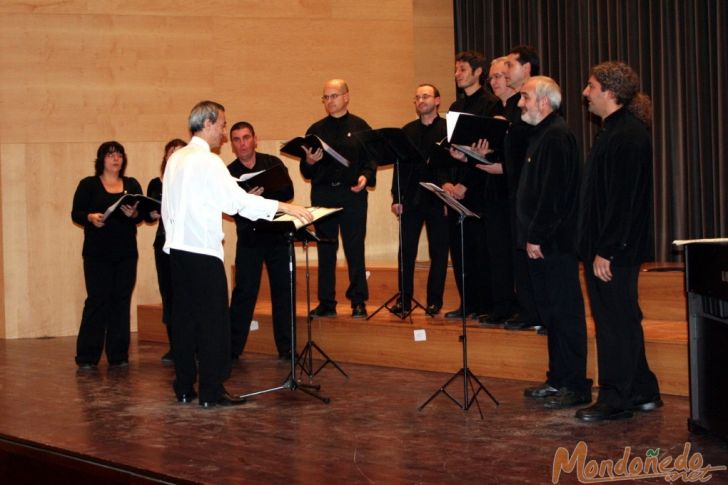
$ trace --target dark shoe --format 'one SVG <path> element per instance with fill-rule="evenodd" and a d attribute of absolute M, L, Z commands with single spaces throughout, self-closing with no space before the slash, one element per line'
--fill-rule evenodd
<path fill-rule="evenodd" d="M 506 321 L 503 328 L 507 330 L 517 330 L 521 331 L 528 330 L 536 330 L 542 326 L 531 322 L 524 321 L 511 319 Z"/>
<path fill-rule="evenodd" d="M 199 405 L 205 408 L 209 408 L 219 406 L 224 406 L 222 407 L 240 405 L 245 403 L 247 399 L 239 397 L 235 397 L 231 395 L 226 391 L 224 391 L 220 398 L 216 401 L 200 401 Z"/>
<path fill-rule="evenodd" d="M 97 370 L 97 364 L 91 363 L 79 363 L 78 366 L 78 370 L 87 371 Z"/>
<path fill-rule="evenodd" d="M 352 306 L 352 318 L 358 319 L 367 317 L 367 313 L 365 305 L 362 303 L 358 304 L 356 304 Z"/>
<path fill-rule="evenodd" d="M 278 359 L 281 360 L 287 361 L 291 361 L 292 359 L 291 351 L 286 351 L 288 352 L 279 352 L 278 355 Z"/>
<path fill-rule="evenodd" d="M 198 394 L 194 390 L 191 390 L 191 391 L 177 395 L 177 398 L 178 402 L 185 404 L 189 404 L 190 403 L 198 397 Z"/>
<path fill-rule="evenodd" d="M 172 355 L 171 350 L 167 352 L 161 357 L 161 362 L 165 364 L 173 364 L 173 359 Z"/>
<path fill-rule="evenodd" d="M 119 369 L 121 368 L 125 368 L 129 366 L 129 364 L 127 360 L 121 360 L 119 361 L 109 362 L 109 368 L 115 368 Z"/>
<path fill-rule="evenodd" d="M 403 308 L 403 306 L 401 300 L 397 300 L 397 301 L 394 306 L 391 307 L 390 310 L 393 314 L 400 316 L 401 316 L 410 312 L 412 307 L 408 306 L 407 308 Z"/>
<path fill-rule="evenodd" d="M 561 409 L 578 405 L 590 404 L 592 400 L 592 396 L 590 391 L 576 391 L 565 388 L 561 388 L 557 394 L 547 398 L 544 404 L 544 408 L 551 409 Z"/>
<path fill-rule="evenodd" d="M 658 395 L 646 398 L 639 396 L 633 399 L 633 404 L 631 408 L 632 411 L 640 411 L 647 412 L 655 410 L 663 406 L 664 404 L 659 394 Z"/>
<path fill-rule="evenodd" d="M 526 388 L 524 391 L 524 396 L 530 398 L 537 399 L 548 398 L 546 397 L 554 396 L 558 394 L 559 390 L 552 386 L 547 382 L 546 382 L 538 386 Z"/>
<path fill-rule="evenodd" d="M 478 321 L 481 327 L 500 327 L 503 323 L 503 321 L 496 321 L 491 318 L 489 314 L 485 314 L 478 316 Z"/>
<path fill-rule="evenodd" d="M 538 335 L 547 336 L 548 334 L 547 328 L 544 326 L 540 326 L 542 327 L 538 328 L 537 333 Z"/>
<path fill-rule="evenodd" d="M 457 309 L 444 314 L 445 319 L 462 319 L 462 312 L 460 308 Z M 465 315 L 466 320 L 473 320 L 478 318 L 478 315 L 474 312 L 470 312 Z"/>
<path fill-rule="evenodd" d="M 441 305 L 439 305 L 429 304 L 425 310 L 426 314 L 430 316 L 433 316 L 438 315 L 441 309 Z"/>
<path fill-rule="evenodd" d="M 508 320 L 514 317 L 514 314 L 511 312 L 494 312 L 483 315 L 478 318 L 479 322 L 483 325 L 488 325 L 492 326 L 504 324 Z"/>
<path fill-rule="evenodd" d="M 575 417 L 584 421 L 593 422 L 611 420 L 615 420 L 631 418 L 633 415 L 632 411 L 619 408 L 610 405 L 608 404 L 598 402 L 589 407 L 581 409 L 576 412 Z"/>
<path fill-rule="evenodd" d="M 337 315 L 335 307 L 331 307 L 323 304 L 320 304 L 310 312 L 310 316 L 315 318 L 322 317 L 334 317 Z"/>

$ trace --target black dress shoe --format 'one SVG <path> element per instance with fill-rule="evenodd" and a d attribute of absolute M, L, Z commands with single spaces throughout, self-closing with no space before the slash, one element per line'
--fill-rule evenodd
<path fill-rule="evenodd" d="M 91 363 L 79 363 L 78 366 L 78 370 L 87 371 L 97 370 L 97 364 Z"/>
<path fill-rule="evenodd" d="M 410 312 L 412 307 L 408 305 L 405 309 L 403 306 L 401 300 L 397 300 L 397 301 L 394 306 L 390 307 L 390 311 L 394 314 L 401 316 Z"/>
<path fill-rule="evenodd" d="M 173 359 L 172 355 L 171 350 L 167 352 L 166 352 L 160 359 L 162 363 L 167 364 L 173 364 Z"/>
<path fill-rule="evenodd" d="M 352 306 L 352 318 L 358 319 L 367 317 L 367 313 L 365 305 L 363 303 L 359 303 Z"/>
<path fill-rule="evenodd" d="M 578 405 L 582 405 L 591 403 L 592 399 L 591 391 L 577 391 L 566 388 L 559 389 L 558 393 L 547 398 L 544 404 L 544 408 L 551 409 L 561 409 Z"/>
<path fill-rule="evenodd" d="M 498 327 L 502 325 L 504 321 L 499 321 L 493 320 L 489 314 L 484 314 L 477 317 L 478 321 L 481 327 Z"/>
<path fill-rule="evenodd" d="M 117 369 L 121 368 L 125 368 L 129 366 L 129 364 L 127 360 L 119 360 L 121 361 L 117 361 L 109 362 L 109 368 L 117 368 Z"/>
<path fill-rule="evenodd" d="M 426 314 L 430 316 L 433 316 L 438 315 L 441 309 L 441 305 L 439 305 L 429 304 L 425 310 Z"/>
<path fill-rule="evenodd" d="M 236 397 L 231 395 L 225 390 L 222 395 L 215 401 L 200 401 L 199 405 L 205 408 L 210 408 L 218 406 L 224 406 L 222 407 L 240 405 L 246 402 L 246 398 Z"/>
<path fill-rule="evenodd" d="M 178 402 L 185 404 L 189 404 L 190 403 L 198 397 L 198 394 L 193 390 L 191 390 L 191 391 L 177 395 L 177 398 Z"/>
<path fill-rule="evenodd" d="M 445 312 L 444 319 L 462 319 L 462 312 L 460 308 L 446 313 Z M 466 320 L 470 320 L 477 319 L 478 317 L 477 313 L 473 312 L 467 312 L 465 316 Z"/>
<path fill-rule="evenodd" d="M 318 317 L 334 317 L 337 315 L 335 307 L 331 307 L 323 304 L 320 304 L 310 312 L 310 316 L 315 318 Z"/>
<path fill-rule="evenodd" d="M 480 323 L 484 325 L 488 325 L 492 326 L 504 324 L 507 320 L 511 319 L 515 315 L 511 312 L 494 312 L 492 313 L 488 313 L 479 317 L 478 319 Z"/>
<path fill-rule="evenodd" d="M 279 352 L 278 355 L 278 359 L 281 360 L 288 361 L 292 360 L 291 350 L 286 352 Z"/>
<path fill-rule="evenodd" d="M 548 382 L 544 382 L 544 383 L 538 386 L 526 388 L 524 391 L 524 396 L 529 398 L 538 399 L 546 398 L 548 397 L 557 395 L 559 391 L 558 389 L 552 386 Z"/>
<path fill-rule="evenodd" d="M 647 412 L 655 410 L 663 406 L 664 404 L 659 394 L 646 398 L 638 396 L 633 399 L 633 404 L 631 408 L 632 411 L 640 411 Z"/>
<path fill-rule="evenodd" d="M 604 403 L 598 402 L 589 407 L 581 409 L 576 412 L 575 417 L 584 421 L 593 422 L 611 420 L 615 420 L 631 418 L 633 415 L 632 411 L 623 409 Z"/>
<path fill-rule="evenodd" d="M 517 320 L 510 319 L 505 322 L 503 328 L 507 330 L 520 330 L 518 331 L 537 329 L 541 327 L 541 325 L 534 323 L 525 321 Z"/>

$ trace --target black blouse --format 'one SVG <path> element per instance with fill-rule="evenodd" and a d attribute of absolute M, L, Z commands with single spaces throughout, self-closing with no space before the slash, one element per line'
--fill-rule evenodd
<path fill-rule="evenodd" d="M 142 194 L 141 186 L 136 179 L 129 177 L 122 177 L 124 191 L 117 193 L 109 193 L 103 185 L 99 176 L 89 176 L 80 181 L 73 198 L 72 215 L 72 220 L 84 228 L 83 257 L 90 257 L 115 258 L 138 254 L 136 242 L 137 225 L 142 218 L 129 218 L 117 211 L 107 219 L 104 226 L 100 228 L 95 227 L 87 218 L 90 213 L 103 213 L 124 194 Z"/>

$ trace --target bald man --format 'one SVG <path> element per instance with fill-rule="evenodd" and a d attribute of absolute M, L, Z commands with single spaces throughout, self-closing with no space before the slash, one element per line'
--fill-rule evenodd
<path fill-rule="evenodd" d="M 371 129 L 367 122 L 348 112 L 350 95 L 347 83 L 341 79 L 333 79 L 325 83 L 321 99 L 328 116 L 315 123 L 307 130 L 307 134 L 315 134 L 349 161 L 351 166 L 347 167 L 329 157 L 325 157 L 321 149 L 315 151 L 304 147 L 307 155 L 300 161 L 300 169 L 303 176 L 311 181 L 311 202 L 313 206 L 342 207 L 343 210 L 315 224 L 317 235 L 333 242 L 317 245 L 318 257 L 318 291 L 319 305 L 310 312 L 313 317 L 330 317 L 336 315 L 336 260 L 340 233 L 348 268 L 349 284 L 346 295 L 351 302 L 352 318 L 367 317 L 365 303 L 368 298 L 368 291 L 365 268 L 364 245 L 366 226 L 368 195 L 366 187 L 374 187 L 376 182 L 376 166 L 367 156 L 363 148 L 351 134 Z"/>

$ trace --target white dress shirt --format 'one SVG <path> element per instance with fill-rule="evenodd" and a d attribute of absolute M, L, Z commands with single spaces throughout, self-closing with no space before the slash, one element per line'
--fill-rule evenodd
<path fill-rule="evenodd" d="M 266 199 L 246 193 L 229 173 L 222 159 L 211 151 L 207 142 L 201 138 L 194 136 L 188 145 L 174 152 L 168 161 L 163 178 L 162 218 L 166 234 L 166 238 L 163 250 L 167 253 L 174 249 L 217 257 L 224 262 L 222 218 L 223 212 L 229 215 L 239 214 L 244 217 L 251 220 L 263 219 L 272 220 L 278 208 L 278 201 Z"/>

